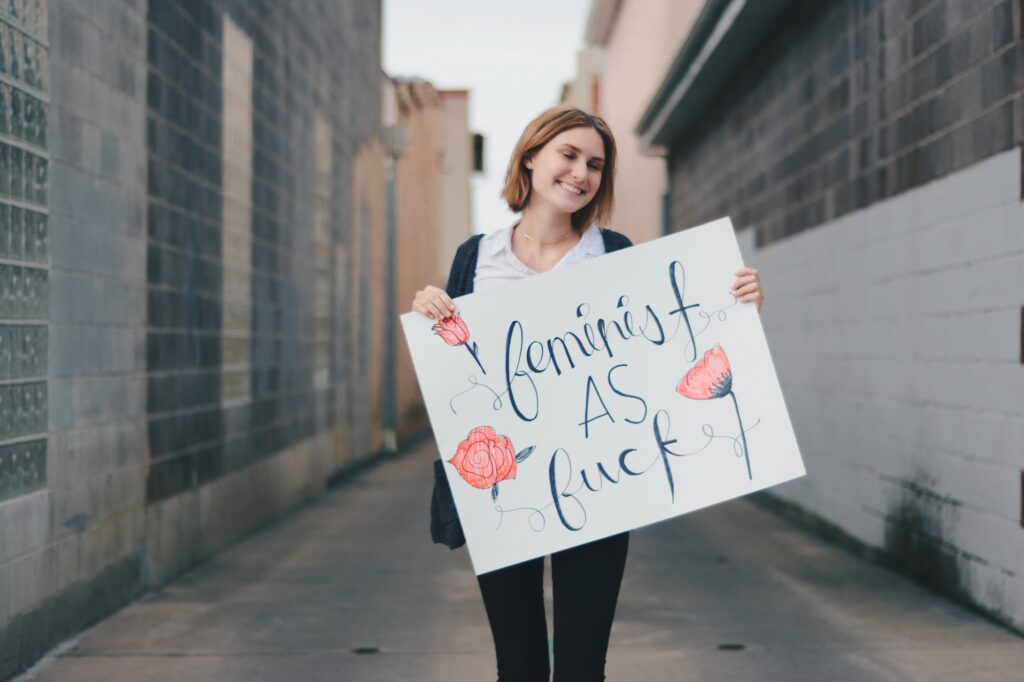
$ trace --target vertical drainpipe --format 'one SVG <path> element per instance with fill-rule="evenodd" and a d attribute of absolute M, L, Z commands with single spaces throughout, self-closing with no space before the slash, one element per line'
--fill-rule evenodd
<path fill-rule="evenodd" d="M 386 227 L 386 286 L 385 337 L 385 378 L 383 415 L 384 419 L 383 448 L 386 454 L 390 455 L 397 452 L 397 417 L 396 374 L 395 370 L 396 358 L 395 318 L 397 314 L 395 277 L 397 269 L 396 264 L 396 186 L 397 182 L 394 171 L 394 158 L 388 160 Z"/>
<path fill-rule="evenodd" d="M 672 203 L 671 186 L 662 194 L 661 209 L 661 223 L 662 236 L 672 234 Z"/>

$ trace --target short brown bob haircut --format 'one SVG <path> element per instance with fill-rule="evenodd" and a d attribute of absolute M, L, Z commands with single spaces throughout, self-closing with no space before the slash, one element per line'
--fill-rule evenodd
<path fill-rule="evenodd" d="M 570 105 L 559 105 L 544 111 L 527 125 L 512 153 L 501 195 L 513 212 L 521 212 L 530 200 L 532 171 L 525 167 L 525 161 L 531 158 L 545 145 L 557 135 L 572 128 L 587 127 L 595 129 L 604 141 L 605 155 L 603 170 L 599 187 L 592 200 L 584 207 L 572 214 L 571 221 L 574 229 L 581 230 L 592 222 L 606 225 L 612 213 L 614 176 L 616 163 L 616 145 L 610 128 L 602 118 Z"/>

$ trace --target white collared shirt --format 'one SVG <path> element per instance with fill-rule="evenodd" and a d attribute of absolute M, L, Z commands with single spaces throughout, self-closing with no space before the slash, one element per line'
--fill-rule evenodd
<path fill-rule="evenodd" d="M 474 280 L 474 292 L 490 289 L 539 273 L 520 261 L 511 248 L 512 232 L 516 223 L 488 234 L 480 240 Z M 552 270 L 586 260 L 607 252 L 599 228 L 592 223 L 582 234 L 580 240 L 555 265 Z"/>

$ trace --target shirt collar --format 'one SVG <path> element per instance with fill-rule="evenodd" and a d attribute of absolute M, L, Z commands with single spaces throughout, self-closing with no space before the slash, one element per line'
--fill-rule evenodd
<path fill-rule="evenodd" d="M 518 222 L 518 221 L 509 226 L 501 229 L 492 241 L 490 247 L 490 254 L 496 255 L 505 250 L 511 253 L 511 241 L 513 229 Z"/>
<path fill-rule="evenodd" d="M 583 254 L 589 257 L 595 256 L 604 253 L 603 238 L 599 228 L 596 224 L 592 224 L 584 231 L 580 242 L 577 246 Z"/>

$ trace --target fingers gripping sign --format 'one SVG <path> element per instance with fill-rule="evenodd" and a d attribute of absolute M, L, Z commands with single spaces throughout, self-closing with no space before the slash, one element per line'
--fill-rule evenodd
<path fill-rule="evenodd" d="M 444 319 L 454 314 L 456 309 L 454 303 L 444 290 L 434 286 L 429 285 L 416 293 L 412 305 L 412 310 L 434 320 Z"/>
<path fill-rule="evenodd" d="M 760 312 L 765 299 L 761 286 L 758 270 L 744 266 L 735 272 L 736 278 L 731 288 L 730 293 L 741 302 L 752 302 L 756 304 L 756 309 Z"/>

